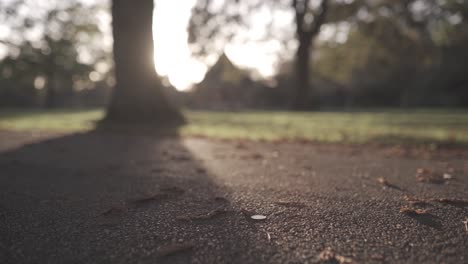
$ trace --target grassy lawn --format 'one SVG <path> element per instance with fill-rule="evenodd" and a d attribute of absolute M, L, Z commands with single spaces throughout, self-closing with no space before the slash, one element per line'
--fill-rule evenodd
<path fill-rule="evenodd" d="M 468 144 L 468 111 L 422 110 L 407 112 L 389 110 L 389 111 L 355 112 L 322 112 L 308 113 L 286 112 L 224 112 L 184 111 L 189 123 L 180 129 L 181 135 L 192 135 L 231 139 L 275 140 L 286 139 L 305 139 L 326 142 L 343 142 L 362 143 L 369 142 L 392 143 L 447 143 Z M 45 111 L 17 110 L 0 110 L 0 128 L 16 130 L 76 131 L 84 131 L 92 129 L 95 121 L 100 119 L 103 115 L 103 110 L 67 110 Z"/>

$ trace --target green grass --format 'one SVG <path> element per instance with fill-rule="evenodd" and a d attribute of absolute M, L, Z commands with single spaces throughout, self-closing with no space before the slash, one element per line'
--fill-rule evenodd
<path fill-rule="evenodd" d="M 344 142 L 359 143 L 374 142 L 395 144 L 400 143 L 445 143 L 468 144 L 468 111 L 428 110 L 422 110 L 407 112 L 389 110 L 389 111 L 355 112 L 317 112 L 309 113 L 287 112 L 240 112 L 236 113 L 228 112 L 184 111 L 189 123 L 180 129 L 180 134 L 190 136 L 194 135 L 228 139 L 278 140 L 286 139 L 290 140 L 303 139 L 325 142 Z M 15 130 L 77 131 L 84 131 L 92 129 L 95 121 L 103 117 L 103 110 L 66 110 L 48 111 L 2 110 L 0 114 L 0 128 Z"/>

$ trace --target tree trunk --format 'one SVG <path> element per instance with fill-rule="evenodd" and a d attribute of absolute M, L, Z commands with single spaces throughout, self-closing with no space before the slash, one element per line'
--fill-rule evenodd
<path fill-rule="evenodd" d="M 295 110 L 305 110 L 310 107 L 309 104 L 309 98 L 310 80 L 309 76 L 310 72 L 310 59 L 311 41 L 307 39 L 299 39 L 299 46 L 296 53 L 296 69 L 295 92 L 293 100 L 292 109 Z"/>
<path fill-rule="evenodd" d="M 140 0 L 136 1 L 124 0 L 113 0 L 112 7 L 114 46 L 114 58 L 116 83 L 110 104 L 109 104 L 105 121 L 117 123 L 141 123 L 155 125 L 163 125 L 183 122 L 183 117 L 176 109 L 172 107 L 163 95 L 162 88 L 154 68 L 154 50 L 152 32 L 154 0 Z"/>

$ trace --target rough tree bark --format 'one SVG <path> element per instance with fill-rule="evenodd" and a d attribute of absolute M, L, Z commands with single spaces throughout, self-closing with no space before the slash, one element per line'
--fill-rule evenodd
<path fill-rule="evenodd" d="M 112 0 L 112 9 L 114 45 L 114 58 L 116 83 L 111 101 L 108 107 L 104 121 L 115 123 L 142 123 L 154 125 L 179 124 L 184 121 L 179 111 L 170 105 L 163 94 L 159 80 L 155 71 L 153 58 L 154 50 L 152 32 L 154 0 L 140 0 L 136 1 L 124 0 Z"/>
<path fill-rule="evenodd" d="M 295 87 L 295 91 L 291 107 L 294 110 L 306 110 L 313 107 L 310 103 L 310 96 L 309 92 L 310 88 L 310 79 L 311 69 L 310 62 L 314 39 L 320 32 L 320 27 L 324 24 L 328 9 L 328 0 L 322 0 L 318 12 L 311 13 L 309 6 L 310 0 L 293 0 L 292 5 L 295 11 L 296 29 L 296 33 L 299 44 L 296 54 L 295 69 L 296 78 Z M 313 20 L 309 19 L 311 14 L 313 16 Z"/>

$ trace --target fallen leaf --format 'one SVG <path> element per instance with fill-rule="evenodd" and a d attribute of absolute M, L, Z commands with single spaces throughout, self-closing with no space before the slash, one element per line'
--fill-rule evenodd
<path fill-rule="evenodd" d="M 401 188 L 395 185 L 390 183 L 383 177 L 378 177 L 377 180 L 377 182 L 386 187 L 392 188 L 395 189 L 402 191 L 404 191 Z"/>
<path fill-rule="evenodd" d="M 374 254 L 370 256 L 371 259 L 379 261 L 384 261 L 385 259 L 383 255 L 379 254 Z"/>
<path fill-rule="evenodd" d="M 190 250 L 194 248 L 194 244 L 192 243 L 184 243 L 180 244 L 173 244 L 160 247 L 157 251 L 158 251 L 158 255 L 161 257 L 173 255 L 178 253 L 183 252 Z"/>
<path fill-rule="evenodd" d="M 400 213 L 403 213 L 409 215 L 422 215 L 427 214 L 429 210 L 425 209 L 418 209 L 408 206 L 404 206 L 400 208 Z"/>
<path fill-rule="evenodd" d="M 387 180 L 383 177 L 378 177 L 377 180 L 377 182 L 383 185 L 388 186 L 389 184 Z"/>
<path fill-rule="evenodd" d="M 337 254 L 329 247 L 328 247 L 322 251 L 318 256 L 319 261 L 321 261 L 327 263 L 350 264 L 354 263 L 354 261 L 350 258 L 345 257 Z"/>
<path fill-rule="evenodd" d="M 405 195 L 404 197 L 403 195 L 403 200 L 407 201 L 411 206 L 415 206 L 428 205 L 428 202 L 424 200 L 411 196 L 407 195 Z"/>
<path fill-rule="evenodd" d="M 466 217 L 464 221 L 461 221 L 464 223 L 465 227 L 465 231 L 468 232 L 468 217 Z"/>
<path fill-rule="evenodd" d="M 441 184 L 445 182 L 445 180 L 442 175 L 432 170 L 424 168 L 418 168 L 416 174 L 416 180 L 420 182 L 430 183 L 435 184 Z"/>
<path fill-rule="evenodd" d="M 434 199 L 432 200 L 441 203 L 448 204 L 456 206 L 467 207 L 468 205 L 468 200 L 466 199 L 448 198 L 441 198 L 437 199 Z"/>

